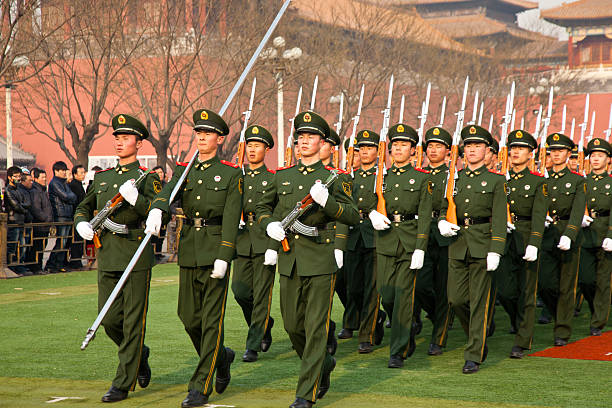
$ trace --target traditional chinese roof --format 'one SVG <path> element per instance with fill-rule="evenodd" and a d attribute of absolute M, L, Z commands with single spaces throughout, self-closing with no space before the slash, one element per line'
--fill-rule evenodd
<path fill-rule="evenodd" d="M 577 22 L 581 21 L 586 24 L 597 25 L 603 20 L 612 20 L 612 0 L 579 0 L 572 3 L 564 4 L 558 7 L 541 11 L 541 17 L 547 20 L 560 25 L 565 26 L 571 25 L 572 21 Z"/>

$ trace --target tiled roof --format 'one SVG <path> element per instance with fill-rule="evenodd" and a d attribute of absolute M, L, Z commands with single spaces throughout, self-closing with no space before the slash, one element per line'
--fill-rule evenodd
<path fill-rule="evenodd" d="M 580 0 L 573 3 L 564 4 L 558 7 L 541 11 L 541 17 L 545 19 L 556 20 L 569 20 L 592 19 L 597 19 L 612 18 L 612 0 Z"/>

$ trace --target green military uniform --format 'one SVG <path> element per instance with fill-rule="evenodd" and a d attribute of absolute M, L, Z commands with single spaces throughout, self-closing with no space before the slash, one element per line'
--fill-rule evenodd
<path fill-rule="evenodd" d="M 565 345 L 571 335 L 571 321 L 573 316 L 582 236 L 581 225 L 586 203 L 585 195 L 586 189 L 585 180 L 580 174 L 572 172 L 565 166 L 562 170 L 549 172 L 548 188 L 550 199 L 549 214 L 554 220 L 545 231 L 540 259 L 540 270 L 538 286 L 540 296 L 555 319 L 554 336 L 556 345 Z M 572 149 L 574 144 L 567 136 L 556 133 L 548 136 L 547 141 L 549 149 Z M 562 236 L 568 237 L 571 241 L 571 248 L 566 251 L 560 250 L 557 246 Z"/>
<path fill-rule="evenodd" d="M 184 218 L 178 246 L 178 263 L 180 270 L 178 314 L 199 356 L 197 367 L 189 383 L 189 390 L 195 390 L 207 396 L 212 393 L 212 376 L 217 368 L 217 383 L 220 377 L 219 369 L 226 370 L 233 359 L 233 352 L 223 346 L 223 325 L 229 280 L 229 268 L 223 279 L 212 278 L 211 273 L 215 260 L 223 260 L 229 264 L 234 257 L 242 204 L 243 180 L 241 169 L 215 156 L 207 161 L 196 159 L 176 197 L 181 200 Z M 197 110 L 193 116 L 195 130 L 211 131 L 225 136 L 229 130 L 223 119 L 210 110 Z M 168 213 L 171 193 L 186 168 L 186 164 L 178 164 L 175 169 L 173 176 L 151 206 Z"/>
<path fill-rule="evenodd" d="M 445 191 L 446 181 L 448 174 L 448 166 L 444 163 L 436 167 L 427 166 L 423 169 L 430 172 L 430 179 L 433 183 L 432 204 L 432 220 L 430 226 L 430 234 L 423 267 L 418 273 L 416 281 L 415 306 L 416 310 L 424 309 L 432 321 L 433 325 L 429 351 L 429 355 L 441 354 L 441 348 L 446 346 L 448 331 L 448 326 L 450 322 L 450 308 L 447 295 L 448 267 L 448 249 L 451 239 L 441 235 L 437 227 L 437 223 Z M 452 137 L 447 131 L 440 127 L 433 127 L 425 132 L 425 150 L 428 143 L 433 142 L 444 144 L 448 149 L 452 143 Z"/>
<path fill-rule="evenodd" d="M 244 223 L 238 233 L 236 249 L 238 257 L 235 261 L 232 282 L 232 288 L 236 301 L 241 307 L 249 329 L 246 341 L 246 349 L 255 352 L 262 351 L 262 341 L 265 335 L 271 340 L 270 333 L 274 320 L 270 315 L 275 271 L 276 265 L 264 265 L 264 255 L 267 249 L 278 250 L 278 244 L 269 238 L 257 223 L 255 207 L 264 192 L 272 181 L 274 173 L 263 164 L 259 167 L 254 169 L 248 167 L 244 176 L 243 217 Z M 268 130 L 258 125 L 252 125 L 245 130 L 245 143 L 255 141 L 264 143 L 269 148 L 274 147 L 274 140 Z"/>
<path fill-rule="evenodd" d="M 608 320 L 611 297 L 610 290 L 611 284 L 610 280 L 612 272 L 612 253 L 605 251 L 602 247 L 602 242 L 607 238 L 612 238 L 612 217 L 610 217 L 610 210 L 612 206 L 612 179 L 606 171 L 599 174 L 592 172 L 586 177 L 586 203 L 589 215 L 593 220 L 588 227 L 582 229 L 584 237 L 581 250 L 579 283 L 581 290 L 591 309 L 591 316 L 590 329 L 592 335 L 600 335 Z M 601 151 L 612 156 L 612 148 L 608 142 L 603 139 L 597 138 L 590 140 L 586 152 L 588 156 L 595 151 Z"/>
<path fill-rule="evenodd" d="M 139 193 L 136 203 L 132 206 L 126 201 L 109 217 L 111 221 L 127 226 L 128 233 L 124 234 L 102 229 L 99 235 L 102 246 L 97 250 L 98 272 L 98 310 L 102 308 L 140 244 L 144 236 L 143 223 L 155 196 L 162 188 L 157 174 L 139 166 L 138 160 L 130 164 L 120 165 L 96 173 L 91 186 L 82 202 L 77 207 L 74 218 L 75 226 L 82 222 L 87 222 L 117 194 L 120 186 L 130 179 L 138 179 L 143 172 L 148 172 L 146 178 L 137 186 Z M 154 259 L 152 245 L 147 245 L 118 296 L 102 322 L 106 333 L 119 348 L 119 365 L 112 385 L 122 391 L 134 390 L 140 367 L 147 365 L 149 350 L 144 344 L 150 280 Z M 148 130 L 136 119 L 126 114 L 115 116 L 112 120 L 113 134 L 133 134 L 142 139 L 148 137 Z"/>
<path fill-rule="evenodd" d="M 522 350 L 531 349 L 535 322 L 536 294 L 539 261 L 528 262 L 523 259 L 527 245 L 540 249 L 545 226 L 545 220 L 548 207 L 548 193 L 546 181 L 541 174 L 530 172 L 527 167 L 521 171 L 517 172 L 510 170 L 508 184 L 510 191 L 508 198 L 512 220 L 515 230 L 509 234 L 507 249 L 500 262 L 497 274 L 498 293 L 500 302 L 509 315 L 513 326 L 517 331 L 514 341 L 514 346 L 521 349 L 516 349 L 516 359 L 521 357 Z M 526 130 L 514 130 L 508 136 L 508 147 L 518 146 L 527 147 L 533 151 L 537 146 L 537 142 Z"/>
<path fill-rule="evenodd" d="M 384 180 L 384 194 L 387 216 L 391 222 L 389 229 L 378 231 L 376 235 L 377 267 L 377 287 L 385 309 L 391 311 L 390 366 L 396 367 L 401 366 L 401 362 L 412 354 L 415 348 L 413 322 L 415 282 L 418 270 L 410 268 L 414 250 L 426 251 L 431 220 L 433 187 L 427 171 L 415 168 L 410 164 L 398 167 L 394 164 L 387 173 Z M 390 144 L 400 140 L 410 141 L 414 147 L 418 140 L 418 133 L 406 124 L 396 124 L 388 130 Z M 398 360 L 399 365 L 392 360 Z"/>
<path fill-rule="evenodd" d="M 323 395 L 318 390 L 326 391 L 323 379 L 329 380 L 329 374 L 335 365 L 335 361 L 326 348 L 337 268 L 334 254 L 336 229 L 326 227 L 334 221 L 350 225 L 358 223 L 359 217 L 351 196 L 350 186 L 337 178 L 329 189 L 329 196 L 324 208 L 316 204 L 298 220 L 307 226 L 317 226 L 316 236 L 309 236 L 287 230 L 289 252 L 279 251 L 278 266 L 280 282 L 281 311 L 285 327 L 293 346 L 301 360 L 296 397 L 313 402 Z M 256 207 L 257 220 L 265 230 L 271 222 L 280 222 L 309 192 L 315 181 L 325 182 L 332 168 L 323 166 L 321 160 L 308 166 L 299 161 L 296 165 L 279 169 Z M 326 137 L 329 133 L 329 125 L 315 112 L 302 112 L 296 116 L 294 123 L 296 133 L 307 132 Z"/>
<path fill-rule="evenodd" d="M 384 332 L 382 325 L 386 317 L 383 311 L 379 311 L 380 303 L 380 297 L 376 290 L 376 256 L 373 227 L 368 215 L 372 210 L 376 209 L 376 196 L 374 192 L 376 168 L 366 169 L 362 168 L 354 172 L 353 189 L 353 199 L 358 209 L 360 217 L 359 225 L 350 226 L 345 257 L 345 266 L 347 290 L 347 301 L 344 314 L 344 326 L 359 331 L 359 353 L 368 353 L 372 351 L 371 345 L 381 343 Z M 363 130 L 357 133 L 355 146 L 378 146 L 379 135 L 370 130 Z"/>
<path fill-rule="evenodd" d="M 479 364 L 483 362 L 487 354 L 486 339 L 492 274 L 487 271 L 487 253 L 503 254 L 506 241 L 506 231 L 507 209 L 505 185 L 505 177 L 487 169 L 485 165 L 473 170 L 467 167 L 460 171 L 456 180 L 454 197 L 458 222 L 460 229 L 449 248 L 448 298 L 468 337 L 468 342 L 464 353 L 465 361 Z M 461 133 L 464 143 L 473 142 L 491 144 L 492 137 L 486 129 L 474 125 L 465 127 Z M 445 220 L 448 208 L 448 200 L 442 200 L 440 220 Z"/>

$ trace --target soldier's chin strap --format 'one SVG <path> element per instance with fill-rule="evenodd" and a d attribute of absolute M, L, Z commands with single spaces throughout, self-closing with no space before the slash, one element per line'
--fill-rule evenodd
<path fill-rule="evenodd" d="M 130 274 L 152 237 L 152 233 L 147 233 L 138 248 L 107 300 L 91 327 L 89 328 L 81 346 L 81 350 L 85 350 L 90 341 L 94 338 L 95 334 L 104 318 L 121 290 Z M 242 73 L 219 111 L 219 116 L 223 116 L 229 105 L 246 78 L 269 39 L 289 6 L 292 0 L 286 0 L 277 14 Z M 170 195 L 169 204 L 173 201 L 187 176 L 198 154 L 196 150 Z"/>

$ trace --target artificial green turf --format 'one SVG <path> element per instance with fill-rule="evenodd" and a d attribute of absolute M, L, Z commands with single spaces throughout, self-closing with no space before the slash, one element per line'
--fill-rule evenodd
<path fill-rule="evenodd" d="M 508 334 L 509 322 L 502 308 L 498 308 L 496 316 L 497 331 L 489 341 L 489 356 L 478 375 L 461 375 L 465 337 L 457 320 L 449 335 L 449 344 L 443 356 L 431 357 L 426 355 L 431 324 L 426 320 L 422 333 L 417 339 L 417 350 L 400 371 L 386 368 L 389 350 L 388 339 L 370 355 L 357 355 L 357 338 L 341 341 L 337 352 L 338 365 L 332 376 L 332 389 L 316 406 L 344 407 L 467 406 L 511 406 L 528 405 L 580 407 L 608 407 L 612 398 L 612 364 L 608 362 L 528 357 L 520 361 L 508 359 L 513 336 Z M 0 281 L 0 349 L 0 407 L 39 406 L 53 396 L 77 396 L 85 399 L 57 402 L 51 406 L 89 406 L 97 404 L 101 395 L 109 386 L 116 368 L 116 348 L 101 329 L 86 351 L 80 351 L 81 340 L 96 316 L 96 272 L 90 271 Z M 178 271 L 176 265 L 161 265 L 154 269 L 147 329 L 147 344 L 151 347 L 152 385 L 146 391 L 138 390 L 119 406 L 179 406 L 197 360 L 195 352 L 176 314 Z M 268 353 L 260 353 L 260 361 L 248 365 L 238 358 L 232 368 L 232 384 L 222 396 L 212 393 L 211 403 L 247 407 L 286 407 L 293 401 L 299 362 L 283 329 L 276 288 L 272 314 L 277 322 L 273 331 L 274 343 Z M 229 295 L 225 327 L 225 344 L 235 350 L 239 358 L 242 354 L 247 330 L 240 310 L 233 297 Z M 549 347 L 552 341 L 552 325 L 537 325 L 533 351 Z M 588 333 L 588 308 L 585 304 L 580 316 L 573 320 L 575 341 Z M 336 299 L 332 318 L 341 322 L 342 306 Z"/>

